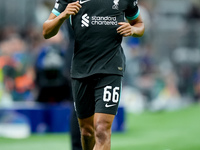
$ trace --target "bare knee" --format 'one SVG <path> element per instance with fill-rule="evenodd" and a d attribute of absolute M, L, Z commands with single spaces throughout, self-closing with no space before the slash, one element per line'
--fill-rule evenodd
<path fill-rule="evenodd" d="M 85 137 L 90 137 L 94 136 L 94 127 L 90 125 L 86 124 L 87 125 L 80 126 L 81 135 Z"/>
<path fill-rule="evenodd" d="M 85 119 L 77 119 L 79 120 L 79 124 L 81 133 L 82 136 L 86 137 L 90 137 L 94 136 L 94 129 L 93 120 L 93 116 Z"/>
<path fill-rule="evenodd" d="M 81 138 L 82 146 L 83 150 L 92 150 L 94 146 L 95 142 L 94 133 L 94 131 L 93 116 L 91 116 L 91 117 L 83 119 L 78 119 L 81 133 Z"/>
<path fill-rule="evenodd" d="M 103 143 L 108 142 L 110 141 L 111 133 L 111 123 L 104 121 L 100 121 L 102 122 L 98 122 L 95 126 L 95 136 L 96 142 Z"/>

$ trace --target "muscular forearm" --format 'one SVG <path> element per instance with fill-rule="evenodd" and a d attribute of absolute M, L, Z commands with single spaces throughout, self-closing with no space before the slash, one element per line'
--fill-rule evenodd
<path fill-rule="evenodd" d="M 65 20 L 66 18 L 62 16 L 64 15 L 60 14 L 59 16 L 52 19 L 48 19 L 48 20 L 44 22 L 43 27 L 43 35 L 45 39 L 51 38 L 52 37 L 57 34 L 61 26 Z"/>
<path fill-rule="evenodd" d="M 69 18 L 70 15 L 76 15 L 79 11 L 82 6 L 78 3 L 80 2 L 78 1 L 70 3 L 69 3 L 63 12 L 57 17 L 52 12 L 50 15 L 47 21 L 44 22 L 43 27 L 43 35 L 45 39 L 51 38 L 52 37 L 57 34 L 61 26 L 65 20 Z"/>

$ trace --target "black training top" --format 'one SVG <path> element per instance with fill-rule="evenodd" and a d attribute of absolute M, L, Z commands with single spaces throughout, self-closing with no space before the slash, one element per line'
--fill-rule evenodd
<path fill-rule="evenodd" d="M 98 73 L 123 75 L 125 68 L 125 58 L 123 50 L 121 46 L 122 36 L 116 31 L 119 26 L 118 23 L 125 21 L 125 17 L 129 20 L 133 20 L 139 17 L 138 0 L 79 0 L 82 7 L 78 13 L 74 16 L 70 17 L 72 27 L 74 31 L 75 35 L 75 46 L 73 59 L 72 63 L 71 74 L 72 78 L 81 78 L 89 76 Z M 68 3 L 73 2 L 77 0 L 56 0 L 55 6 L 52 12 L 57 16 L 64 11 Z"/>

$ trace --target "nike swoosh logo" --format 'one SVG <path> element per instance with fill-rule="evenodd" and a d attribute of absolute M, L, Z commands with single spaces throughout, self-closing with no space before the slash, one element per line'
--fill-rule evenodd
<path fill-rule="evenodd" d="M 91 0 L 83 0 L 85 1 L 80 0 L 80 2 L 78 3 L 83 4 L 87 2 Z"/>
<path fill-rule="evenodd" d="M 109 108 L 107 107 L 112 107 L 116 105 L 117 104 L 114 104 L 108 105 L 106 102 L 105 107 Z"/>

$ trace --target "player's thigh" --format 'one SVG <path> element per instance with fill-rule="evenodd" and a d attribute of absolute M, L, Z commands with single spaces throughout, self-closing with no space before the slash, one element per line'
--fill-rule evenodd
<path fill-rule="evenodd" d="M 90 117 L 91 116 L 94 114 L 95 107 L 94 96 L 94 86 L 92 82 L 90 82 L 89 78 L 84 78 L 86 79 L 72 79 L 72 91 L 73 97 L 76 113 L 77 113 L 77 117 L 81 119 Z"/>
<path fill-rule="evenodd" d="M 81 132 L 82 135 L 89 135 L 87 134 L 93 135 L 94 131 L 94 116 L 94 115 L 87 118 L 82 119 L 78 118 L 78 120 Z"/>
<path fill-rule="evenodd" d="M 99 130 L 101 131 L 105 130 L 104 131 L 108 130 L 108 132 L 111 128 L 115 115 L 109 114 L 99 113 L 95 113 L 94 118 L 94 124 L 95 130 Z"/>
<path fill-rule="evenodd" d="M 119 103 L 120 101 L 122 86 L 122 76 L 116 75 L 104 75 L 99 81 L 95 88 L 95 113 L 102 113 L 116 115 L 118 108 Z"/>

